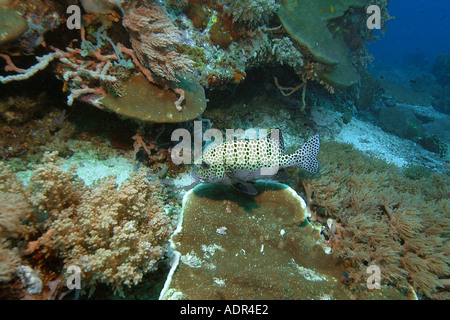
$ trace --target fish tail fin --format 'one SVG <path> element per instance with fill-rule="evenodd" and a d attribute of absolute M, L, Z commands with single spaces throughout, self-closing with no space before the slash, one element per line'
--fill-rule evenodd
<path fill-rule="evenodd" d="M 310 139 L 299 149 L 291 155 L 292 159 L 292 164 L 298 166 L 303 169 L 312 173 L 317 173 L 319 170 L 319 164 L 317 159 L 317 155 L 319 151 L 320 145 L 320 136 L 317 134 Z"/>

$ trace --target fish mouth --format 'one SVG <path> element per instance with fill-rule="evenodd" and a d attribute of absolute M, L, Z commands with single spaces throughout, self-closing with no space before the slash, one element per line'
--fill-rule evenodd
<path fill-rule="evenodd" d="M 204 183 L 205 181 L 205 179 L 199 177 L 195 174 L 194 169 L 195 168 L 193 168 L 190 173 L 190 175 L 191 179 L 195 181 L 195 182 Z"/>

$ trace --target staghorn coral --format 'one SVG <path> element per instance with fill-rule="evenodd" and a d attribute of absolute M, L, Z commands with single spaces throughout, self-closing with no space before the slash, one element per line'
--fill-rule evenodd
<path fill-rule="evenodd" d="M 30 188 L 33 193 L 31 197 L 32 203 L 48 216 L 44 228 L 50 231 L 51 241 L 42 241 L 42 246 L 52 246 L 64 260 L 65 266 L 75 265 L 80 267 L 83 273 L 82 284 L 84 290 L 94 290 L 97 283 L 109 284 L 118 294 L 122 293 L 123 285 L 130 286 L 139 283 L 145 273 L 155 270 L 159 259 L 163 258 L 167 248 L 166 243 L 171 232 L 168 219 L 164 213 L 163 205 L 158 198 L 159 186 L 155 183 L 150 183 L 146 178 L 145 172 L 140 172 L 131 177 L 129 181 L 118 187 L 113 176 L 101 180 L 91 189 L 86 188 L 73 173 L 63 171 L 56 163 L 56 152 L 45 155 L 44 164 L 37 168 L 30 179 Z M 46 251 L 52 251 L 47 248 L 42 248 Z"/>
<path fill-rule="evenodd" d="M 320 163 L 326 163 L 318 179 L 308 179 L 303 181 L 310 196 L 313 214 L 319 220 L 329 218 L 333 219 L 334 227 L 329 227 L 326 232 L 335 258 L 341 262 L 349 276 L 350 287 L 357 289 L 359 285 L 364 285 L 367 278 L 366 269 L 367 264 L 375 264 L 381 268 L 382 283 L 394 285 L 406 290 L 412 286 L 420 295 L 430 298 L 446 298 L 446 293 L 439 290 L 442 286 L 439 280 L 449 275 L 450 252 L 446 243 L 450 226 L 450 218 L 448 214 L 450 205 L 449 196 L 450 192 L 448 175 L 433 175 L 414 180 L 404 177 L 399 169 L 382 161 L 369 158 L 361 152 L 353 150 L 351 146 L 334 143 L 324 143 L 319 158 Z"/>

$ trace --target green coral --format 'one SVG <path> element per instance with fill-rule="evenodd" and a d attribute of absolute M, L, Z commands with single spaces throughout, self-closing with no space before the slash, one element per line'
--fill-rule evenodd
<path fill-rule="evenodd" d="M 328 28 L 328 24 L 333 21 L 344 16 L 345 12 L 351 7 L 356 7 L 361 8 L 365 6 L 365 2 L 361 0 L 319 0 L 315 1 L 303 0 L 285 0 L 277 13 L 284 27 L 291 37 L 300 44 L 306 47 L 317 61 L 327 66 L 320 74 L 321 79 L 334 86 L 343 88 L 348 87 L 358 82 L 359 76 L 349 57 L 349 49 L 346 44 L 342 32 L 331 33 Z"/>
<path fill-rule="evenodd" d="M 205 49 L 195 46 L 188 46 L 190 45 L 183 43 L 185 44 L 181 44 L 178 48 L 178 52 L 185 55 L 194 62 L 193 68 L 203 70 L 208 62 L 205 52 Z"/>
<path fill-rule="evenodd" d="M 411 164 L 401 169 L 401 171 L 405 178 L 412 180 L 418 180 L 428 178 L 426 179 L 430 178 L 434 171 L 430 168 L 415 164 Z"/>

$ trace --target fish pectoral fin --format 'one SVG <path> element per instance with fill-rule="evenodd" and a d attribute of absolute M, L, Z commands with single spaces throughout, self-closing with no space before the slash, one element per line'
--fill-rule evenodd
<path fill-rule="evenodd" d="M 257 191 L 255 185 L 251 182 L 235 182 L 237 183 L 233 183 L 232 186 L 239 191 L 250 195 L 257 195 L 258 192 Z"/>
<path fill-rule="evenodd" d="M 237 178 L 232 176 L 228 176 L 229 178 L 230 183 L 234 188 L 243 193 L 245 193 L 251 195 L 257 195 L 257 191 L 254 183 L 252 182 L 248 182 L 238 179 Z"/>

